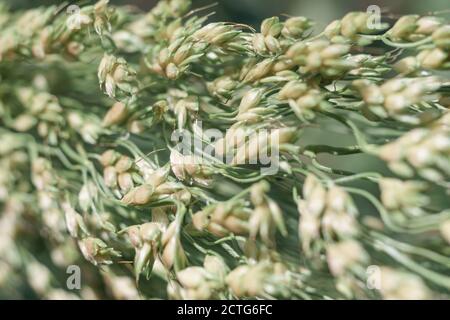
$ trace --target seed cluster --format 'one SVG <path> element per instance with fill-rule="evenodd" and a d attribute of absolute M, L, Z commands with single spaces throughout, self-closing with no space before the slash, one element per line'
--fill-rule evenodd
<path fill-rule="evenodd" d="M 322 33 L 313 30 L 313 21 L 304 17 L 273 17 L 263 20 L 258 30 L 238 23 L 214 22 L 200 10 L 191 10 L 190 0 L 161 0 L 149 13 L 109 5 L 108 0 L 102 0 L 68 16 L 61 7 L 39 8 L 16 13 L 0 6 L 0 296 L 28 297 L 23 288 L 31 288 L 31 296 L 49 299 L 154 298 L 191 299 L 345 299 L 412 299 L 449 298 L 450 179 L 450 24 L 440 12 L 432 16 L 409 15 L 374 27 L 372 17 L 366 12 L 352 12 L 328 25 Z M 71 292 L 66 286 L 67 266 L 79 265 L 82 275 L 81 290 Z M 187 134 L 193 141 L 181 141 L 179 134 Z"/>

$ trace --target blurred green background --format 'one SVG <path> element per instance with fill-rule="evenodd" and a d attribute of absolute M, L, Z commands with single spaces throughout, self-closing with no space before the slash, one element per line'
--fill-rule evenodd
<path fill-rule="evenodd" d="M 213 20 L 230 21 L 244 23 L 257 26 L 262 19 L 269 16 L 278 15 L 300 15 L 308 17 L 316 21 L 318 30 L 323 27 L 329 22 L 341 17 L 350 11 L 366 11 L 370 5 L 378 5 L 383 11 L 392 15 L 399 15 L 411 13 L 424 14 L 435 11 L 450 10 L 450 0 L 429 0 L 423 1 L 401 0 L 193 0 L 193 8 L 199 8 L 209 4 L 218 3 L 212 8 L 207 10 L 207 12 L 215 11 L 216 15 L 212 17 Z M 0 0 L 9 4 L 15 9 L 19 9 L 33 7 L 43 5 L 60 4 L 64 1 L 50 0 Z M 111 0 L 110 2 L 114 4 L 125 4 L 137 6 L 144 10 L 148 10 L 154 6 L 157 0 Z M 81 3 L 94 3 L 95 1 L 86 0 Z M 70 3 L 76 3 L 76 1 L 67 1 Z"/>

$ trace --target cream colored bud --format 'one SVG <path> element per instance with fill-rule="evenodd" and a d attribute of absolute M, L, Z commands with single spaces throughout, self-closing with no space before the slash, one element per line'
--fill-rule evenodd
<path fill-rule="evenodd" d="M 128 129 L 130 133 L 137 134 L 141 134 L 145 131 L 146 127 L 145 122 L 146 121 L 134 120 L 130 122 L 129 122 L 127 126 L 127 130 Z"/>
<path fill-rule="evenodd" d="M 308 174 L 304 182 L 302 192 L 303 190 L 303 195 L 305 199 L 309 199 L 312 195 L 313 191 L 317 188 L 315 187 L 322 187 L 320 182 L 316 176 L 312 174 Z"/>
<path fill-rule="evenodd" d="M 173 267 L 177 270 L 182 269 L 186 263 L 186 257 L 180 241 L 178 237 L 174 236 L 170 238 L 170 239 L 165 246 L 163 250 L 162 257 L 162 261 L 168 270 Z"/>
<path fill-rule="evenodd" d="M 414 71 L 418 68 L 419 65 L 416 57 L 406 57 L 395 63 L 394 68 L 397 72 L 406 74 L 410 73 Z"/>
<path fill-rule="evenodd" d="M 323 31 L 326 37 L 331 40 L 334 37 L 340 34 L 341 26 L 341 21 L 339 20 L 335 20 L 328 24 L 328 26 Z"/>
<path fill-rule="evenodd" d="M 205 36 L 205 40 L 214 43 L 214 39 L 221 36 L 221 35 L 226 33 L 231 30 L 230 26 L 224 24 L 219 22 L 220 23 L 216 23 L 215 27 L 208 32 Z"/>
<path fill-rule="evenodd" d="M 306 65 L 304 69 L 306 71 L 311 71 L 319 69 L 321 67 L 322 63 L 323 62 L 321 58 L 320 51 L 313 51 L 307 55 L 306 60 Z"/>
<path fill-rule="evenodd" d="M 382 92 L 380 88 L 371 82 L 367 80 L 363 79 L 359 80 L 353 81 L 353 85 L 359 90 L 361 94 L 363 99 L 367 104 L 374 105 L 382 104 L 384 101 L 384 97 Z"/>
<path fill-rule="evenodd" d="M 381 293 L 384 299 L 401 300 L 424 300 L 430 298 L 430 292 L 421 278 L 410 273 L 400 271 L 387 267 L 382 267 L 380 270 L 381 279 L 380 288 Z"/>
<path fill-rule="evenodd" d="M 177 66 L 173 63 L 169 63 L 166 68 L 165 71 L 166 75 L 169 79 L 174 80 L 178 78 L 179 74 L 179 70 Z"/>
<path fill-rule="evenodd" d="M 343 17 L 341 21 L 341 34 L 346 37 L 350 38 L 354 37 L 356 33 L 358 33 L 359 26 L 356 22 L 356 16 L 360 13 L 356 12 L 350 12 Z"/>
<path fill-rule="evenodd" d="M 80 214 L 75 211 L 71 205 L 67 203 L 63 203 L 62 206 L 65 214 L 65 218 L 66 226 L 67 230 L 72 237 L 76 238 L 81 234 L 79 233 L 80 227 L 80 221 L 82 221 L 82 218 Z"/>
<path fill-rule="evenodd" d="M 203 210 L 196 213 L 192 216 L 192 221 L 195 228 L 200 231 L 204 231 L 209 224 L 210 222 L 210 220 L 208 212 L 204 210 Z"/>
<path fill-rule="evenodd" d="M 197 288 L 198 287 L 205 281 L 206 281 L 206 273 L 204 269 L 200 267 L 189 267 L 187 268 L 182 270 L 178 272 L 177 273 L 177 279 L 179 280 L 183 287 L 193 288 Z"/>
<path fill-rule="evenodd" d="M 173 59 L 173 62 L 177 65 L 181 64 L 189 55 L 191 50 L 192 44 L 188 43 L 183 45 L 175 52 Z"/>
<path fill-rule="evenodd" d="M 206 271 L 217 276 L 220 280 L 224 281 L 225 277 L 229 270 L 223 259 L 219 256 L 211 255 L 207 255 L 204 260 L 204 264 L 203 264 Z"/>
<path fill-rule="evenodd" d="M 125 104 L 121 102 L 116 102 L 109 110 L 105 116 L 103 120 L 103 124 L 105 127 L 109 127 L 109 126 L 121 124 L 128 116 L 128 112 L 127 108 Z"/>
<path fill-rule="evenodd" d="M 300 55 L 305 54 L 307 51 L 307 46 L 304 42 L 300 41 L 301 42 L 297 42 L 290 47 L 286 53 L 286 56 L 291 59 L 293 59 Z"/>
<path fill-rule="evenodd" d="M 103 171 L 103 178 L 106 186 L 111 188 L 115 188 L 117 185 L 117 173 L 116 169 L 112 166 L 107 166 L 109 167 L 105 167 Z"/>
<path fill-rule="evenodd" d="M 260 89 L 256 88 L 257 89 L 252 89 L 245 93 L 241 100 L 239 107 L 239 112 L 242 113 L 246 112 L 250 109 L 257 107 L 260 102 L 264 92 L 264 89 Z"/>
<path fill-rule="evenodd" d="M 265 195 L 270 189 L 270 185 L 265 181 L 263 180 L 257 183 L 256 183 L 251 186 L 250 195 L 251 200 L 254 206 L 256 206 L 260 205 L 264 203 Z"/>
<path fill-rule="evenodd" d="M 401 94 L 392 94 L 388 96 L 387 96 L 384 103 L 385 108 L 387 109 L 390 114 L 394 114 L 402 112 L 403 110 L 411 104 L 411 102 L 405 95 Z"/>
<path fill-rule="evenodd" d="M 155 188 L 156 188 L 166 181 L 170 171 L 170 166 L 166 165 L 157 169 L 151 173 L 146 177 L 146 182 L 150 184 Z"/>
<path fill-rule="evenodd" d="M 161 230 L 158 224 L 154 222 L 150 222 L 148 223 L 142 224 L 139 231 L 140 237 L 144 242 L 158 242 L 161 236 Z"/>
<path fill-rule="evenodd" d="M 320 52 L 320 55 L 322 59 L 330 59 L 339 57 L 348 53 L 350 47 L 348 45 L 334 44 L 329 46 Z"/>
<path fill-rule="evenodd" d="M 198 30 L 192 35 L 194 39 L 202 40 L 213 30 L 217 27 L 218 23 L 209 23 Z"/>
<path fill-rule="evenodd" d="M 417 28 L 415 31 L 415 33 L 427 35 L 430 35 L 437 29 L 442 25 L 442 21 L 438 18 L 433 16 L 424 16 L 426 17 L 421 17 L 417 22 Z"/>
<path fill-rule="evenodd" d="M 230 272 L 226 278 L 226 282 L 228 286 L 231 290 L 237 297 L 241 297 L 245 296 L 246 292 L 246 290 L 244 286 L 244 279 L 247 277 L 250 270 L 250 266 L 244 265 L 236 268 Z"/>
<path fill-rule="evenodd" d="M 414 167 L 419 168 L 427 166 L 428 164 L 432 162 L 433 155 L 431 150 L 425 145 L 419 145 L 409 148 L 406 153 L 406 157 L 408 160 Z"/>
<path fill-rule="evenodd" d="M 447 220 L 442 223 L 441 223 L 440 227 L 440 231 L 442 235 L 442 236 L 450 245 L 450 220 Z"/>
<path fill-rule="evenodd" d="M 292 37 L 297 38 L 303 35 L 304 32 L 312 25 L 309 19 L 308 19 L 304 17 L 294 17 L 287 19 L 284 24 L 284 26 L 282 30 L 282 34 L 286 37 Z"/>
<path fill-rule="evenodd" d="M 14 120 L 14 129 L 20 132 L 24 132 L 29 130 L 36 125 L 37 121 L 37 120 L 34 116 L 27 114 L 21 114 L 15 119 Z"/>
<path fill-rule="evenodd" d="M 304 214 L 310 214 L 314 216 L 318 216 L 322 212 L 325 207 L 326 199 L 326 191 L 324 187 L 317 180 L 314 175 L 309 175 L 306 180 L 304 186 L 303 192 L 306 200 L 306 205 L 305 209 L 308 211 Z"/>
<path fill-rule="evenodd" d="M 150 200 L 154 190 L 153 186 L 146 184 L 145 184 L 133 189 L 134 193 L 132 202 L 128 204 L 143 205 L 147 204 Z"/>
<path fill-rule="evenodd" d="M 170 57 L 170 53 L 168 49 L 169 48 L 164 48 L 159 52 L 158 57 L 158 62 L 161 67 L 166 67 L 169 62 Z"/>
<path fill-rule="evenodd" d="M 312 109 L 318 107 L 318 106 L 322 99 L 319 91 L 315 89 L 310 89 L 305 95 L 301 97 L 296 100 L 296 104 L 302 109 Z"/>
<path fill-rule="evenodd" d="M 123 172 L 125 173 L 120 173 L 117 178 L 117 181 L 119 186 L 122 191 L 127 192 L 134 187 L 134 183 L 132 177 L 132 175 L 128 172 Z"/>
<path fill-rule="evenodd" d="M 327 195 L 327 207 L 337 212 L 346 210 L 346 207 L 349 200 L 350 200 L 348 195 L 342 188 L 335 186 L 333 186 L 329 188 Z"/>
<path fill-rule="evenodd" d="M 285 81 L 290 80 L 297 79 L 297 75 L 289 70 L 290 69 L 295 66 L 295 63 L 290 59 L 283 56 L 282 55 L 279 59 L 278 58 L 272 68 L 272 71 L 276 73 L 276 77 L 280 77 Z"/>
<path fill-rule="evenodd" d="M 254 50 L 258 53 L 262 54 L 266 52 L 267 50 L 265 42 L 265 38 L 263 34 L 259 33 L 258 33 L 254 35 L 252 39 L 252 43 Z"/>
<path fill-rule="evenodd" d="M 441 49 L 440 48 L 436 48 L 426 53 L 427 54 L 420 60 L 422 67 L 429 69 L 439 69 L 442 65 L 447 59 L 448 58 L 448 54 Z"/>
<path fill-rule="evenodd" d="M 168 212 L 169 212 L 171 208 L 169 207 L 156 207 L 151 210 L 152 214 L 152 222 L 156 223 L 159 226 L 160 230 L 165 232 L 166 229 L 169 224 Z"/>
<path fill-rule="evenodd" d="M 418 15 L 407 15 L 400 18 L 388 32 L 388 33 L 394 40 L 397 39 L 403 39 L 409 35 L 415 30 L 417 26 L 416 23 L 419 17 Z"/>
<path fill-rule="evenodd" d="M 93 263 L 93 264 L 97 264 L 95 257 L 96 257 L 100 248 L 99 244 L 103 242 L 99 239 L 89 237 L 81 240 L 78 242 L 81 251 L 86 260 L 87 260 Z"/>
<path fill-rule="evenodd" d="M 126 231 L 128 237 L 133 247 L 138 248 L 142 246 L 142 239 L 140 233 L 140 229 L 138 225 L 134 225 L 127 228 Z"/>
<path fill-rule="evenodd" d="M 298 80 L 294 80 L 289 82 L 285 84 L 281 90 L 279 91 L 278 95 L 281 100 L 288 99 L 296 99 L 298 98 L 306 92 L 307 88 L 308 88 L 306 84 Z"/>
<path fill-rule="evenodd" d="M 100 161 L 103 167 L 111 166 L 114 165 L 117 160 L 119 156 L 119 154 L 115 151 L 111 149 L 110 149 L 101 154 Z"/>
<path fill-rule="evenodd" d="M 384 206 L 388 209 L 395 209 L 399 208 L 400 204 L 398 200 L 399 200 L 399 196 L 398 192 L 402 189 L 402 183 L 400 180 L 389 178 L 384 178 L 380 180 L 381 199 Z"/>
<path fill-rule="evenodd" d="M 113 72 L 112 77 L 114 81 L 116 84 L 126 80 L 129 74 L 129 70 L 127 69 L 125 64 L 120 64 L 118 65 L 117 65 Z"/>
<path fill-rule="evenodd" d="M 282 24 L 279 22 L 279 18 L 277 17 L 272 17 L 264 20 L 261 24 L 261 33 L 265 36 L 270 35 L 276 37 L 280 34 L 282 28 Z"/>
<path fill-rule="evenodd" d="M 115 168 L 118 173 L 123 173 L 131 169 L 134 163 L 134 162 L 130 157 L 122 155 L 118 160 L 115 165 Z"/>
<path fill-rule="evenodd" d="M 280 51 L 281 49 L 279 41 L 274 37 L 270 35 L 269 35 L 264 38 L 265 45 L 270 52 L 276 53 Z"/>
<path fill-rule="evenodd" d="M 253 82 L 258 80 L 266 76 L 270 71 L 273 65 L 274 61 L 273 59 L 269 58 L 258 63 L 252 68 L 249 71 L 244 78 L 244 82 Z"/>
<path fill-rule="evenodd" d="M 95 184 L 91 181 L 88 181 L 88 182 L 84 184 L 80 190 L 78 197 L 78 201 L 80 206 L 83 211 L 87 211 L 90 207 L 93 201 L 93 200 L 97 198 L 98 191 Z"/>
<path fill-rule="evenodd" d="M 346 240 L 334 244 L 330 244 L 327 249 L 327 259 L 328 265 L 332 274 L 336 276 L 342 275 L 346 271 L 353 266 L 356 265 L 367 262 L 368 258 L 367 254 L 361 245 L 357 242 L 353 240 Z"/>

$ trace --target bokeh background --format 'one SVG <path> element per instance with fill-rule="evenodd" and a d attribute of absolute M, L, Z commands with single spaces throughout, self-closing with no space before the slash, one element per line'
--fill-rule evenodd
<path fill-rule="evenodd" d="M 300 15 L 308 17 L 317 22 L 317 29 L 324 27 L 329 22 L 344 15 L 348 12 L 356 10 L 361 11 L 365 11 L 369 5 L 378 5 L 385 12 L 396 15 L 412 13 L 420 14 L 424 14 L 435 11 L 450 10 L 450 0 L 428 0 L 424 1 L 402 0 L 193 0 L 193 7 L 198 8 L 215 3 L 217 4 L 207 12 L 214 11 L 217 13 L 210 19 L 215 20 L 239 22 L 257 26 L 263 18 L 275 15 Z M 14 9 L 19 9 L 39 6 L 43 5 L 60 4 L 64 1 L 52 0 L 0 0 L 7 3 Z M 125 4 L 134 5 L 144 10 L 152 8 L 158 0 L 111 0 L 110 3 L 115 4 Z M 84 0 L 78 3 L 92 3 L 96 1 Z M 66 1 L 72 3 L 77 3 L 74 1 Z"/>

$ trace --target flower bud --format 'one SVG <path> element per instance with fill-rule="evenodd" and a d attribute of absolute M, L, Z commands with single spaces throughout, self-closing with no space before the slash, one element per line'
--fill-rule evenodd
<path fill-rule="evenodd" d="M 394 68 L 397 72 L 405 74 L 408 74 L 417 70 L 418 66 L 419 66 L 416 57 L 406 57 L 395 63 Z"/>
<path fill-rule="evenodd" d="M 199 287 L 205 280 L 206 282 L 206 273 L 204 269 L 200 267 L 189 267 L 187 268 L 182 270 L 178 272 L 177 273 L 177 278 L 184 287 L 194 288 Z"/>
<path fill-rule="evenodd" d="M 439 69 L 444 63 L 447 59 L 448 58 L 448 54 L 441 49 L 440 48 L 436 48 L 426 52 L 426 54 L 421 57 L 420 62 L 422 67 L 428 69 Z"/>
<path fill-rule="evenodd" d="M 174 80 L 178 78 L 180 72 L 179 71 L 178 67 L 173 63 L 169 63 L 166 68 L 165 71 L 166 75 L 169 79 Z"/>
<path fill-rule="evenodd" d="M 275 37 L 277 37 L 280 33 L 282 28 L 282 24 L 279 22 L 279 18 L 277 17 L 272 17 L 264 20 L 261 24 L 261 32 L 264 36 L 268 36 L 269 35 Z"/>
<path fill-rule="evenodd" d="M 74 210 L 72 206 L 69 203 L 65 202 L 62 205 L 65 215 L 66 226 L 67 230 L 69 233 L 73 238 L 77 238 L 81 235 L 80 230 L 84 232 L 86 234 L 88 234 L 87 230 L 84 223 L 82 216 Z"/>
<path fill-rule="evenodd" d="M 444 25 L 433 32 L 432 37 L 433 41 L 437 46 L 441 48 L 446 49 L 450 48 L 450 25 Z"/>
<path fill-rule="evenodd" d="M 339 20 L 335 20 L 333 21 L 325 27 L 324 32 L 323 30 L 325 36 L 329 39 L 332 40 L 332 39 L 340 34 L 341 26 L 341 21 Z"/>
<path fill-rule="evenodd" d="M 273 59 L 268 58 L 258 63 L 252 68 L 249 71 L 246 75 L 243 80 L 245 82 L 254 82 L 266 76 L 270 71 L 273 65 Z"/>
<path fill-rule="evenodd" d="M 196 213 L 192 216 L 192 221 L 195 228 L 199 231 L 203 231 L 206 229 L 210 222 L 209 214 L 207 211 L 203 210 Z"/>
<path fill-rule="evenodd" d="M 440 231 L 442 235 L 442 236 L 450 245 L 450 220 L 447 220 L 442 223 L 441 223 L 440 227 Z"/>
<path fill-rule="evenodd" d="M 110 188 L 115 188 L 117 185 L 117 173 L 116 169 L 112 166 L 107 166 L 109 167 L 105 167 L 103 171 L 103 178 L 106 186 Z"/>
<path fill-rule="evenodd" d="M 408 36 L 414 32 L 417 27 L 416 23 L 419 17 L 418 15 L 407 15 L 401 17 L 387 33 L 388 33 L 390 37 L 394 40 L 405 40 Z"/>
<path fill-rule="evenodd" d="M 122 198 L 122 202 L 129 205 L 145 205 L 149 203 L 153 194 L 154 190 L 153 186 L 152 186 L 148 184 L 145 184 L 138 187 L 132 189 Z"/>
<path fill-rule="evenodd" d="M 140 226 L 138 225 L 135 225 L 128 227 L 126 230 L 127 235 L 133 247 L 138 248 L 142 246 L 142 239 L 140 233 Z"/>
<path fill-rule="evenodd" d="M 320 57 L 323 59 L 337 58 L 338 57 L 346 54 L 349 50 L 349 46 L 347 45 L 338 44 L 334 44 L 329 46 L 320 52 Z"/>
<path fill-rule="evenodd" d="M 123 173 L 131 169 L 134 163 L 134 162 L 130 157 L 122 155 L 118 160 L 115 165 L 115 170 L 116 168 L 117 173 Z"/>
<path fill-rule="evenodd" d="M 125 173 L 120 173 L 117 178 L 117 181 L 120 188 L 123 192 L 127 192 L 134 187 L 134 183 L 132 177 L 132 175 L 128 172 L 123 172 Z"/>
<path fill-rule="evenodd" d="M 260 102 L 264 92 L 264 90 L 262 89 L 254 88 L 256 89 L 252 89 L 245 93 L 241 100 L 239 107 L 239 113 L 243 113 L 249 110 L 250 109 L 257 107 Z"/>
<path fill-rule="evenodd" d="M 359 264 L 364 264 L 368 262 L 368 256 L 362 246 L 357 242 L 353 240 L 345 240 L 334 244 L 330 244 L 327 249 L 327 261 L 331 272 L 334 276 L 338 276 L 342 275 L 352 267 Z"/>
<path fill-rule="evenodd" d="M 128 112 L 127 108 L 125 104 L 121 102 L 116 102 L 109 110 L 105 116 L 103 120 L 103 124 L 105 127 L 109 127 L 109 126 L 121 124 L 128 116 Z"/>
<path fill-rule="evenodd" d="M 279 92 L 278 95 L 280 100 L 289 99 L 296 99 L 303 95 L 307 89 L 307 85 L 304 83 L 298 80 L 287 82 L 284 86 Z"/>
<path fill-rule="evenodd" d="M 253 35 L 252 42 L 253 48 L 257 53 L 262 54 L 266 53 L 267 50 L 265 42 L 265 38 L 263 34 L 259 33 Z"/>
<path fill-rule="evenodd" d="M 78 201 L 80 206 L 83 211 L 87 211 L 93 203 L 93 202 L 97 197 L 97 190 L 96 186 L 92 181 L 88 181 L 88 182 L 84 184 L 80 190 L 78 197 Z"/>
<path fill-rule="evenodd" d="M 415 31 L 415 33 L 427 35 L 430 35 L 437 29 L 442 25 L 442 21 L 438 18 L 433 16 L 424 16 L 417 20 L 417 28 Z"/>
<path fill-rule="evenodd" d="M 279 42 L 276 38 L 270 35 L 269 35 L 264 38 L 265 45 L 270 52 L 275 53 L 279 52 L 281 49 Z"/>
<path fill-rule="evenodd" d="M 284 24 L 282 31 L 283 36 L 288 37 L 297 38 L 301 37 L 306 30 L 310 28 L 312 24 L 310 20 L 304 17 L 293 17 L 288 19 L 287 19 Z"/>
<path fill-rule="evenodd" d="M 180 241 L 178 237 L 173 236 L 164 247 L 162 255 L 162 261 L 166 268 L 171 269 L 173 266 L 176 271 L 183 269 L 186 263 L 186 257 Z"/>
<path fill-rule="evenodd" d="M 173 62 L 177 65 L 181 64 L 189 55 L 191 51 L 192 44 L 188 43 L 187 43 L 178 48 L 174 55 L 173 60 Z"/>
<path fill-rule="evenodd" d="M 115 163 L 119 157 L 119 154 L 115 151 L 111 149 L 110 149 L 101 154 L 100 161 L 103 167 L 111 166 L 115 164 Z"/>
<path fill-rule="evenodd" d="M 399 271 L 386 267 L 382 267 L 380 270 L 380 277 L 381 281 L 380 286 L 380 291 L 384 299 L 393 300 L 424 300 L 430 298 L 430 293 L 428 289 L 421 278 L 410 273 Z"/>
<path fill-rule="evenodd" d="M 85 259 L 95 265 L 102 264 L 112 264 L 111 257 L 116 256 L 120 256 L 120 253 L 112 249 L 107 247 L 106 243 L 98 238 L 88 237 L 78 241 L 79 247 Z"/>
<path fill-rule="evenodd" d="M 227 274 L 229 270 L 228 266 L 225 263 L 223 259 L 219 256 L 211 255 L 207 255 L 204 260 L 204 269 L 208 272 L 215 275 L 220 281 L 224 281 Z"/>

